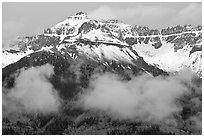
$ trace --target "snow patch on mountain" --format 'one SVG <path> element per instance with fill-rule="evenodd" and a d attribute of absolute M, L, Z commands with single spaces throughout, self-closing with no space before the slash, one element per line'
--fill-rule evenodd
<path fill-rule="evenodd" d="M 34 52 L 33 50 L 27 50 L 27 51 L 15 53 L 12 53 L 5 51 L 2 53 L 2 68 L 3 68 L 11 64 L 16 62 L 22 58 Z"/>
<path fill-rule="evenodd" d="M 96 60 L 101 60 L 101 61 L 105 60 L 112 61 L 121 62 L 129 64 L 133 64 L 133 62 L 132 61 L 137 59 L 138 57 L 127 48 L 120 48 L 116 46 L 108 45 L 108 46 L 105 44 L 101 44 L 97 46 L 91 45 L 89 45 L 77 46 L 78 50 L 83 54 L 85 54 L 91 58 L 95 59 Z M 132 56 L 132 57 L 130 56 L 131 54 Z"/>
<path fill-rule="evenodd" d="M 52 53 L 54 53 L 51 49 L 54 47 L 48 46 L 44 47 L 43 47 L 40 49 L 35 51 L 31 49 L 30 51 L 29 47 L 27 50 L 23 51 L 18 51 L 19 49 L 16 51 L 15 49 L 16 53 L 12 53 L 10 50 L 12 49 L 8 50 L 4 50 L 2 54 L 2 68 L 6 67 L 7 66 L 16 62 L 22 58 L 26 56 L 29 57 L 29 54 L 40 51 L 48 51 Z"/>
<path fill-rule="evenodd" d="M 197 73 L 202 77 L 202 51 L 197 51 L 193 53 L 192 53 L 189 58 L 189 59 L 182 63 L 181 68 L 181 69 L 184 68 L 189 68 L 193 71 Z"/>
<path fill-rule="evenodd" d="M 201 60 L 202 58 L 202 52 L 200 51 L 195 52 L 189 56 L 189 54 L 193 46 L 187 45 L 183 48 L 178 50 L 175 52 L 174 47 L 174 45 L 170 43 L 166 43 L 165 41 L 162 41 L 162 45 L 164 45 L 160 48 L 156 49 L 152 46 L 150 45 L 153 43 L 145 44 L 138 44 L 134 46 L 134 50 L 136 50 L 140 56 L 142 56 L 147 63 L 150 64 L 154 65 L 163 70 L 169 72 L 175 72 L 180 70 L 184 68 L 190 68 L 195 72 L 201 72 L 202 70 Z M 192 63 L 195 62 L 197 63 Z"/>

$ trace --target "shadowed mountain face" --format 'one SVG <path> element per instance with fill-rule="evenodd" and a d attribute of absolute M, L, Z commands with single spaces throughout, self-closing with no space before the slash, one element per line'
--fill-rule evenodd
<path fill-rule="evenodd" d="M 202 112 L 201 92 L 202 88 L 201 84 L 202 70 L 202 26 L 193 27 L 189 25 L 181 26 L 180 25 L 162 30 L 150 29 L 144 26 L 132 26 L 121 22 L 117 20 L 104 20 L 102 21 L 90 19 L 87 15 L 81 12 L 69 17 L 65 20 L 57 24 L 50 28 L 44 30 L 44 34 L 19 38 L 15 45 L 3 49 L 2 58 L 3 118 L 3 134 L 201 134 L 200 123 L 198 122 L 201 118 Z M 156 85 L 159 80 L 161 83 L 167 81 L 167 88 L 172 86 L 172 91 L 176 90 L 181 87 L 178 91 L 183 90 L 182 95 L 170 94 L 166 101 L 177 105 L 176 110 L 169 115 L 165 122 L 140 119 L 141 114 L 135 113 L 135 120 L 129 119 L 112 118 L 115 105 L 108 105 L 108 113 L 104 108 L 99 105 L 97 109 L 81 105 L 81 96 L 97 98 L 100 92 L 97 92 L 98 87 L 92 84 L 98 81 L 104 84 L 104 81 L 100 81 L 104 76 L 109 75 L 107 81 L 113 76 L 108 74 L 114 74 L 113 81 L 108 82 L 113 84 L 107 86 L 114 90 L 121 86 L 122 90 L 118 89 L 125 96 L 127 86 L 127 95 L 138 90 L 142 93 L 149 89 L 153 92 L 152 97 L 156 94 L 160 97 L 156 100 L 166 97 L 157 91 L 163 90 L 162 85 Z M 47 97 L 58 99 L 59 104 L 59 111 L 47 114 L 41 112 L 37 105 L 32 108 L 35 114 L 29 112 L 30 109 L 26 108 L 25 98 L 30 96 L 39 97 L 39 103 L 41 98 L 33 92 L 39 89 L 41 92 L 41 82 L 44 87 L 46 97 L 42 101 L 46 104 Z M 133 108 L 137 108 L 146 117 L 153 117 L 145 110 L 140 110 L 140 106 L 133 104 Z M 153 99 L 144 96 L 138 97 L 133 94 L 129 97 L 141 98 L 145 100 L 150 100 L 151 104 L 156 104 Z M 50 67 L 47 68 L 47 72 L 38 68 L 48 65 L 53 66 L 53 73 L 49 71 Z M 188 69 L 191 71 L 185 77 L 180 75 L 180 71 L 184 69 Z M 147 85 L 147 89 L 145 86 L 140 88 L 133 86 L 142 81 L 146 81 L 142 84 Z M 29 93 L 24 89 L 27 82 L 35 89 L 30 89 Z M 120 96 L 118 92 L 116 95 L 115 103 Z M 108 103 L 109 94 L 103 101 Z M 24 83 L 19 83 L 26 78 L 30 78 Z M 127 84 L 135 80 L 135 84 Z M 17 114 L 13 108 L 19 109 Z M 171 81 L 173 84 L 176 79 L 176 85 L 171 85 Z M 33 74 L 34 70 L 40 74 Z M 46 90 L 52 89 L 52 93 Z M 19 95 L 13 94 L 18 91 Z M 32 86 L 36 83 L 39 85 Z M 141 104 L 145 105 L 142 100 Z M 113 83 L 121 83 L 116 85 Z"/>

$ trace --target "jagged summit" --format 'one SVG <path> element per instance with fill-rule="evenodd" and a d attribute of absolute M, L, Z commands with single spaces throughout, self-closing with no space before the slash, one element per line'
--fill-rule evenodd
<path fill-rule="evenodd" d="M 87 13 L 85 13 L 81 11 L 81 12 L 76 13 L 76 15 L 86 15 L 87 17 Z"/>

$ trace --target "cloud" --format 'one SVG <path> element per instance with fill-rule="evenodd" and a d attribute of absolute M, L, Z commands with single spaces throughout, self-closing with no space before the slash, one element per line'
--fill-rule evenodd
<path fill-rule="evenodd" d="M 173 17 L 172 18 L 171 22 L 168 24 L 172 24 L 174 25 L 178 24 L 178 22 L 183 25 L 193 25 L 198 24 L 203 25 L 201 24 L 202 22 L 202 7 L 201 5 L 196 3 L 191 3 L 193 4 L 189 4 L 188 6 L 181 10 Z"/>
<path fill-rule="evenodd" d="M 24 28 L 27 22 L 25 19 L 21 19 L 17 21 L 12 20 L 6 21 L 2 23 L 2 42 L 3 48 L 6 48 L 13 44 L 15 40 L 16 41 L 17 40 L 17 36 L 21 36 L 19 35 L 23 34 L 21 33 L 25 31 Z"/>
<path fill-rule="evenodd" d="M 16 78 L 15 82 L 15 86 L 11 89 L 9 90 L 7 94 L 3 94 L 3 106 L 6 110 L 5 109 L 4 113 L 8 112 L 12 113 L 25 111 L 27 113 L 38 113 L 45 114 L 58 112 L 60 105 L 61 100 L 60 99 L 58 95 L 56 90 L 54 89 L 52 85 L 48 80 L 54 73 L 53 68 L 54 67 L 48 64 L 38 67 L 33 67 L 26 70 L 21 70 L 20 75 Z"/>
<path fill-rule="evenodd" d="M 9 20 L 5 22 L 3 22 L 2 27 L 3 40 L 4 39 L 11 39 L 16 38 L 16 36 L 20 35 L 23 30 L 23 28 L 24 28 L 27 21 L 24 19 L 19 19 L 18 21 L 16 20 L 17 21 L 11 20 Z"/>
<path fill-rule="evenodd" d="M 177 99 L 190 92 L 187 86 L 195 75 L 192 72 L 184 70 L 186 71 L 181 72 L 174 76 L 164 77 L 160 76 L 156 77 L 150 77 L 149 75 L 145 74 L 135 77 L 133 75 L 131 81 L 126 81 L 122 80 L 119 76 L 113 74 L 107 73 L 100 75 L 95 75 L 91 81 L 89 87 L 84 94 L 80 95 L 80 102 L 82 107 L 86 110 L 99 110 L 105 112 L 114 118 L 125 119 L 139 119 L 143 121 L 153 121 L 151 122 L 160 121 L 164 121 L 168 119 L 171 119 L 173 114 L 181 111 L 182 107 L 176 103 Z"/>
<path fill-rule="evenodd" d="M 76 77 L 75 78 L 75 82 L 80 82 L 80 79 L 82 74 L 81 69 L 82 64 L 83 66 L 84 60 L 83 58 L 78 58 L 76 59 L 75 59 L 71 65 L 69 67 L 69 71 L 74 73 Z"/>
<path fill-rule="evenodd" d="M 92 18 L 100 20 L 103 19 L 113 19 L 118 18 L 117 12 L 113 12 L 113 9 L 111 7 L 107 6 L 103 6 L 99 7 L 99 8 L 94 10 L 89 13 L 89 16 Z"/>
<path fill-rule="evenodd" d="M 158 29 L 174 26 L 179 24 L 184 25 L 188 24 L 195 25 L 201 24 L 202 20 L 202 8 L 200 4 L 196 3 L 190 3 L 189 5 L 182 9 L 177 10 L 169 7 L 165 7 L 160 5 L 150 6 L 139 5 L 134 7 L 127 8 L 113 7 L 106 5 L 104 5 L 94 10 L 89 12 L 88 14 L 91 18 L 98 19 L 117 19 L 122 21 L 126 23 L 129 23 L 133 25 L 140 25 L 147 26 L 153 28 L 158 28 Z"/>

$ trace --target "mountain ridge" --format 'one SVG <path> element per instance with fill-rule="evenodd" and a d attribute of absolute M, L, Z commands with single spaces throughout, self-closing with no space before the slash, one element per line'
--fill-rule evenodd
<path fill-rule="evenodd" d="M 13 63 L 26 56 L 36 51 L 44 50 L 52 52 L 57 52 L 63 55 L 69 56 L 75 60 L 79 54 L 83 54 L 97 61 L 108 60 L 113 60 L 117 62 L 125 62 L 130 64 L 137 60 L 138 56 L 143 58 L 148 64 L 158 67 L 163 70 L 169 72 L 176 72 L 183 68 L 196 68 L 192 70 L 202 76 L 201 62 L 195 63 L 189 63 L 188 61 L 191 57 L 191 62 L 196 62 L 198 57 L 202 58 L 201 53 L 196 51 L 202 51 L 202 26 L 193 27 L 189 25 L 182 26 L 178 25 L 171 28 L 163 29 L 160 31 L 156 29 L 150 29 L 147 27 L 143 27 L 135 25 L 134 27 L 115 20 L 106 20 L 100 21 L 88 18 L 88 16 L 82 12 L 81 12 L 69 17 L 63 21 L 44 31 L 44 34 L 28 37 L 23 37 L 15 47 L 20 50 L 15 50 L 11 48 L 12 52 L 8 50 L 3 50 L 3 67 Z M 164 47 L 171 51 L 170 55 L 176 59 L 171 61 L 160 59 L 168 56 L 161 56 L 158 54 L 154 54 L 163 48 Z M 171 63 L 178 60 L 179 58 L 185 56 L 182 62 L 177 63 L 174 68 L 174 64 L 169 65 L 166 61 Z M 192 55 L 195 51 L 198 54 L 192 59 L 191 53 Z M 151 55 L 158 57 L 155 58 L 150 58 Z M 149 48 L 144 49 L 145 46 Z"/>

